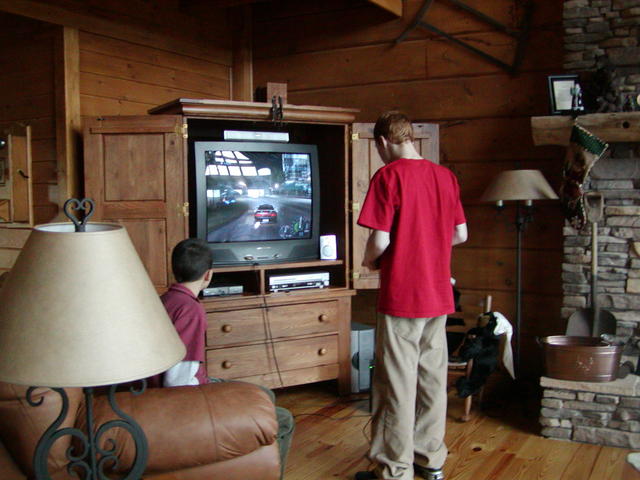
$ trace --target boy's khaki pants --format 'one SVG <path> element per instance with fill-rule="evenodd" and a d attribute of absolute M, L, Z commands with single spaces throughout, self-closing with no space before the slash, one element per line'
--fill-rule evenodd
<path fill-rule="evenodd" d="M 406 318 L 387 315 L 378 315 L 376 335 L 376 357 L 373 384 L 373 405 L 372 438 L 369 458 L 376 463 L 376 473 L 379 478 L 387 480 L 414 480 L 413 463 L 430 468 L 442 468 L 447 455 L 447 449 L 444 440 L 446 418 L 447 396 L 446 390 L 448 357 L 445 328 L 446 316 L 427 318 Z"/>

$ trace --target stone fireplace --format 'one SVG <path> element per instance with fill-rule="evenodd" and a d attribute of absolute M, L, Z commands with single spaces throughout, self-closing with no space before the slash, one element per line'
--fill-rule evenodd
<path fill-rule="evenodd" d="M 634 370 L 638 367 L 640 324 L 640 114 L 638 110 L 640 81 L 640 0 L 568 0 L 564 2 L 565 53 L 565 72 L 584 74 L 606 71 L 608 75 L 607 96 L 598 102 L 600 113 L 590 113 L 577 118 L 576 122 L 609 144 L 609 155 L 595 164 L 583 186 L 586 191 L 596 191 L 602 194 L 605 202 L 604 217 L 598 224 L 598 296 L 600 307 L 611 312 L 616 317 L 616 333 L 612 340 L 626 344 L 622 360 L 631 362 Z M 544 392 L 540 420 L 543 436 L 629 448 L 640 448 L 640 376 L 631 374 L 623 379 L 603 383 L 573 382 L 542 377 L 541 382 Z M 578 230 L 564 223 L 564 258 L 562 268 L 563 299 L 562 318 L 567 319 L 577 309 L 591 306 L 591 228 L 588 222 L 585 227 Z M 535 144 L 566 145 L 573 119 L 565 117 L 539 117 L 532 121 Z"/>
<path fill-rule="evenodd" d="M 610 142 L 609 156 L 595 164 L 585 185 L 585 190 L 601 191 L 605 199 L 605 218 L 599 224 L 599 279 L 600 305 L 614 313 L 617 321 L 617 336 L 622 340 L 628 339 L 639 327 L 640 319 L 640 144 L 640 137 L 632 142 Z M 614 96 L 600 101 L 600 110 L 605 112 L 636 109 L 640 85 L 640 0 L 568 0 L 564 2 L 563 23 L 565 30 L 565 69 L 569 72 L 583 74 L 606 68 L 611 72 L 610 93 Z M 590 227 L 577 231 L 570 227 L 565 227 L 564 236 L 563 289 L 564 295 L 562 316 L 567 319 L 575 309 L 591 305 L 590 284 Z M 624 352 L 636 357 L 638 352 Z"/>

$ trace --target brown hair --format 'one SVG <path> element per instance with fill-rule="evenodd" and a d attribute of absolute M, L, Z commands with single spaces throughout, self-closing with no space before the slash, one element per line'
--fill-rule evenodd
<path fill-rule="evenodd" d="M 414 137 L 413 130 L 410 119 L 404 114 L 398 111 L 388 111 L 379 117 L 374 128 L 374 138 L 378 139 L 382 137 L 386 138 L 391 143 L 396 144 L 400 144 L 406 141 L 413 141 Z"/>

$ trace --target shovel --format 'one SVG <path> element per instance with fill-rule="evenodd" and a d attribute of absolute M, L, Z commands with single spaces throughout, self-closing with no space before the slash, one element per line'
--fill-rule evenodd
<path fill-rule="evenodd" d="M 612 334 L 616 334 L 616 320 L 612 313 L 606 310 L 600 310 L 597 293 L 598 263 L 598 241 L 597 224 L 601 219 L 603 215 L 603 197 L 601 193 L 597 192 L 589 192 L 584 194 L 583 200 L 587 220 L 591 222 L 592 229 L 591 292 L 591 298 L 592 304 L 591 308 L 579 309 L 574 312 L 569 318 L 566 331 L 566 336 L 588 336 L 599 337 L 603 333 Z"/>

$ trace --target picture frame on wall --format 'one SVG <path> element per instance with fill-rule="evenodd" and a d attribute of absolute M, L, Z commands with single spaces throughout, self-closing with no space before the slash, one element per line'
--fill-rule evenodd
<path fill-rule="evenodd" d="M 564 74 L 562 75 L 554 75 L 548 76 L 548 84 L 550 100 L 550 109 L 552 115 L 568 115 L 585 110 L 582 101 L 582 93 L 578 75 L 574 74 Z"/>

